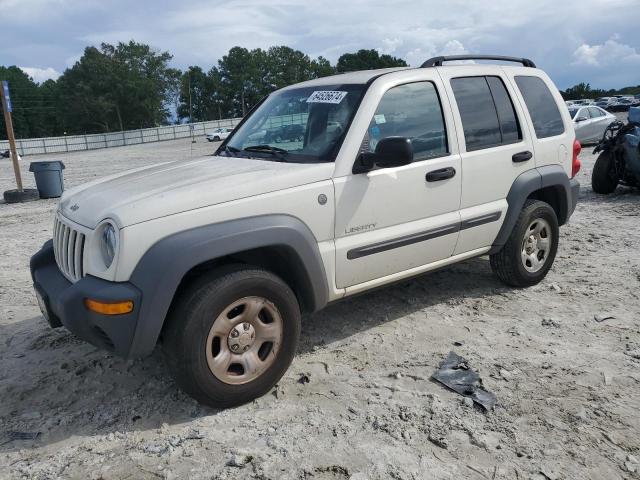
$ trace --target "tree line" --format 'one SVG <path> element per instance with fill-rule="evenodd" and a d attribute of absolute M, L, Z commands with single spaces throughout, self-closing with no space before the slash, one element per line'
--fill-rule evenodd
<path fill-rule="evenodd" d="M 264 96 L 277 89 L 294 83 L 347 71 L 408 65 L 404 60 L 388 55 L 381 55 L 375 50 L 362 50 L 342 55 L 334 66 L 322 56 L 313 59 L 302 52 L 286 46 L 275 46 L 265 50 L 233 47 L 208 72 L 198 66 L 190 66 L 184 72 L 170 66 L 173 57 L 170 53 L 155 50 L 148 45 L 132 41 L 115 45 L 104 43 L 98 47 L 88 46 L 79 60 L 56 80 L 50 80 L 37 84 L 17 66 L 0 67 L 0 80 L 9 80 L 13 109 L 12 118 L 17 138 L 27 138 L 92 133 L 101 133 L 158 126 L 187 121 L 201 121 L 242 116 Z M 4 120 L 0 115 L 0 139 L 6 139 Z"/>
<path fill-rule="evenodd" d="M 626 87 L 619 89 L 611 89 L 607 90 L 603 89 L 595 89 L 591 88 L 590 84 L 583 82 L 560 92 L 565 100 L 593 99 L 601 97 L 620 95 L 635 95 L 640 94 L 640 85 Z"/>
<path fill-rule="evenodd" d="M 172 55 L 168 52 L 158 51 L 144 44 L 132 41 L 115 45 L 105 43 L 85 48 L 82 57 L 56 80 L 50 80 L 37 84 L 17 66 L 0 67 L 0 80 L 9 80 L 12 101 L 14 130 L 18 138 L 46 137 L 67 134 L 102 133 L 163 125 L 188 121 L 201 121 L 242 116 L 263 97 L 276 89 L 298 82 L 343 72 L 408 65 L 403 59 L 365 49 L 341 55 L 334 66 L 323 56 L 312 58 L 298 50 L 285 46 L 249 50 L 241 47 L 233 47 L 208 72 L 198 66 L 189 66 L 184 72 L 171 67 Z M 580 83 L 561 92 L 565 99 L 593 98 L 603 96 L 640 93 L 640 86 L 612 90 L 592 89 L 588 83 Z M 4 120 L 0 115 L 0 139 L 6 139 Z"/>

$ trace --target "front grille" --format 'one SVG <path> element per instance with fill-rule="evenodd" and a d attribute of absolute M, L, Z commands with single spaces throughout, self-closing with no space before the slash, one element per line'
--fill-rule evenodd
<path fill-rule="evenodd" d="M 64 223 L 59 216 L 56 216 L 54 223 L 53 240 L 55 260 L 60 270 L 66 278 L 73 282 L 80 280 L 83 276 L 83 252 L 85 240 L 85 235 L 79 231 Z"/>

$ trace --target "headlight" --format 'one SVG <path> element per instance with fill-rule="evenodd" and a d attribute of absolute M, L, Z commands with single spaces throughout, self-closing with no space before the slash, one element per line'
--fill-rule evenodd
<path fill-rule="evenodd" d="M 109 268 L 115 256 L 117 249 L 117 236 L 116 231 L 113 225 L 109 223 L 105 223 L 101 236 L 100 248 L 103 261 L 106 267 Z"/>

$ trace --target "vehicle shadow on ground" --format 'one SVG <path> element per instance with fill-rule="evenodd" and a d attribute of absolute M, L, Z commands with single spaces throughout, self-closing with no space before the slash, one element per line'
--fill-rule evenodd
<path fill-rule="evenodd" d="M 166 371 L 159 348 L 148 358 L 129 362 L 97 349 L 76 338 L 64 329 L 50 329 L 39 316 L 0 327 L 0 359 L 4 372 L 0 374 L 0 388 L 4 391 L 0 405 L 0 417 L 4 426 L 0 432 L 0 452 L 36 447 L 56 442 L 71 436 L 105 435 L 112 432 L 129 432 L 159 428 L 164 424 L 183 424 L 203 416 L 214 415 L 219 412 L 200 405 L 179 390 Z M 309 352 L 317 345 L 326 345 L 415 312 L 460 298 L 479 298 L 510 291 L 492 275 L 486 257 L 467 261 L 444 269 L 336 303 L 316 314 L 304 316 L 299 354 Z M 42 433 L 35 441 L 11 441 L 9 435 L 10 431 Z"/>

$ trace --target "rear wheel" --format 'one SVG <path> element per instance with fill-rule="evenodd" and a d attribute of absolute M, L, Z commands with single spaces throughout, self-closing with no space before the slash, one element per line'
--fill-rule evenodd
<path fill-rule="evenodd" d="M 611 152 L 602 152 L 597 159 L 594 166 L 592 174 L 592 188 L 594 192 L 601 194 L 608 194 L 613 192 L 619 183 L 619 179 L 615 169 L 614 157 Z"/>
<path fill-rule="evenodd" d="M 513 287 L 525 287 L 537 284 L 544 278 L 551 267 L 555 258 L 558 244 L 559 234 L 558 222 L 555 212 L 551 206 L 545 202 L 530 199 L 526 201 L 511 234 L 503 248 L 497 253 L 490 256 L 490 262 L 492 269 L 503 282 Z"/>
<path fill-rule="evenodd" d="M 297 345 L 300 331 L 300 309 L 294 293 L 280 278 L 267 271 L 254 267 L 236 265 L 214 271 L 201 277 L 183 293 L 171 311 L 163 340 L 163 346 L 169 367 L 176 381 L 184 391 L 202 403 L 214 407 L 228 407 L 243 404 L 268 392 L 286 371 L 293 359 Z"/>

